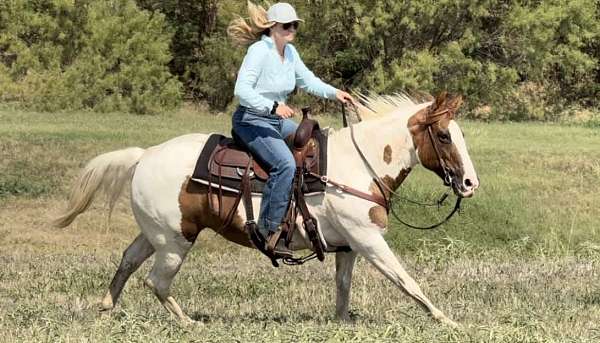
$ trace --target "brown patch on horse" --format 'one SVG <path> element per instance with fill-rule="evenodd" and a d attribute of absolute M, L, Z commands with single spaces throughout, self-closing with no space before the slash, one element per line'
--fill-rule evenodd
<path fill-rule="evenodd" d="M 378 206 L 374 206 L 369 209 L 369 217 L 372 223 L 383 229 L 387 228 L 388 220 L 387 213 L 384 207 L 377 205 Z"/>
<path fill-rule="evenodd" d="M 386 145 L 384 149 L 383 159 L 385 163 L 389 165 L 391 163 L 392 159 L 392 150 L 390 146 L 391 145 Z"/>
<path fill-rule="evenodd" d="M 218 199 L 213 199 L 214 208 L 212 210 L 209 201 L 209 191 L 208 186 L 198 183 L 192 182 L 188 176 L 182 185 L 179 197 L 179 206 L 182 214 L 181 227 L 182 234 L 189 242 L 194 242 L 200 232 L 205 228 L 211 228 L 226 239 L 235 243 L 248 247 L 253 247 L 244 229 L 244 221 L 236 212 L 231 223 L 228 227 L 222 228 L 226 218 L 219 217 Z M 229 208 L 232 207 L 235 201 L 235 194 L 227 195 L 224 194 L 221 206 L 223 209 L 222 213 L 226 216 Z"/>
<path fill-rule="evenodd" d="M 370 192 L 375 195 L 381 196 L 385 196 L 386 199 L 389 199 L 391 194 L 388 188 L 392 190 L 396 190 L 404 181 L 409 174 L 411 170 L 410 168 L 406 169 L 402 169 L 398 175 L 394 178 L 386 174 L 382 179 L 382 180 L 386 187 L 383 187 L 383 195 L 381 190 L 373 180 L 369 187 Z M 388 220 L 388 215 L 386 209 L 382 206 L 377 205 L 370 208 L 369 211 L 369 217 L 372 223 L 383 229 L 387 228 Z"/>
<path fill-rule="evenodd" d="M 409 174 L 412 169 L 408 168 L 406 169 L 402 169 L 398 175 L 394 178 L 386 174 L 382 179 L 382 180 L 386 187 L 383 188 L 383 195 L 380 189 L 377 185 L 375 181 L 372 181 L 369 187 L 369 191 L 373 194 L 385 197 L 387 200 L 391 195 L 388 189 L 395 190 L 401 185 Z"/>

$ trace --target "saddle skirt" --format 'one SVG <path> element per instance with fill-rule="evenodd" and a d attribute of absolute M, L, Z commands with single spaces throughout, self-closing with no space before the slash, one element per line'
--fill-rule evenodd
<path fill-rule="evenodd" d="M 196 182 L 226 191 L 241 193 L 241 178 L 249 167 L 250 187 L 252 193 L 262 193 L 269 175 L 269 170 L 265 168 L 256 160 L 252 158 L 249 152 L 232 138 L 219 134 L 212 134 L 203 148 L 198 159 L 191 179 Z M 303 164 L 306 170 L 319 175 L 327 175 L 327 135 L 318 129 L 311 131 L 305 140 L 305 149 L 303 155 Z M 324 193 L 326 185 L 319 178 L 305 173 L 302 185 L 302 192 L 306 195 L 314 195 Z M 285 139 L 288 145 L 292 151 L 295 137 L 291 136 Z"/>

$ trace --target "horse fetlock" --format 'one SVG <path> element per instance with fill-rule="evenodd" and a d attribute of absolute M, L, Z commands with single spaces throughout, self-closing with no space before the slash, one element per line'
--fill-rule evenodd
<path fill-rule="evenodd" d="M 150 278 L 146 278 L 144 281 L 144 285 L 151 290 L 152 290 L 152 292 L 156 293 L 156 289 L 154 283 Z"/>

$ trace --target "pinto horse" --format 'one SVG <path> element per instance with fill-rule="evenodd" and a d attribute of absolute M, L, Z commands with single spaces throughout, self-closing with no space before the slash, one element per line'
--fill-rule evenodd
<path fill-rule="evenodd" d="M 91 160 L 83 170 L 72 191 L 68 208 L 53 221 L 56 227 L 65 227 L 88 208 L 97 193 L 106 192 L 111 210 L 123 189 L 131 185 L 131 206 L 141 232 L 124 252 L 120 265 L 101 304 L 105 311 L 114 307 L 129 277 L 146 259 L 155 254 L 154 264 L 145 282 L 168 311 L 184 322 L 192 322 L 170 294 L 170 286 L 200 231 L 209 227 L 229 240 L 247 247 L 254 248 L 244 230 L 245 212 L 241 202 L 229 227 L 219 231 L 223 223 L 214 207 L 210 205 L 208 186 L 190 181 L 198 156 L 209 136 L 205 134 L 188 134 L 146 149 L 132 148 L 105 153 Z M 462 132 L 453 118 L 462 101 L 460 97 L 451 97 L 443 93 L 432 102 L 418 103 L 403 95 L 389 97 L 364 97 L 367 107 L 356 110 L 366 119 L 353 126 L 353 135 L 349 128 L 328 132 L 328 178 L 370 194 L 397 189 L 407 172 L 419 163 L 448 181 L 458 197 L 471 197 L 480 184 L 467 150 Z M 311 213 L 316 219 L 326 243 L 332 246 L 349 246 L 352 251 L 336 252 L 336 317 L 348 321 L 352 272 L 358 254 L 363 256 L 390 280 L 423 307 L 434 319 L 452 326 L 457 326 L 427 298 L 413 278 L 407 273 L 384 239 L 383 234 L 387 225 L 387 211 L 383 206 L 329 186 L 324 193 L 305 198 Z M 298 227 L 290 244 L 292 250 L 306 249 L 310 244 L 303 229 Z M 253 195 L 253 211 L 260 209 L 260 195 Z M 387 186 L 383 189 L 375 185 L 373 171 Z M 361 147 L 361 152 L 354 148 L 353 138 Z"/>

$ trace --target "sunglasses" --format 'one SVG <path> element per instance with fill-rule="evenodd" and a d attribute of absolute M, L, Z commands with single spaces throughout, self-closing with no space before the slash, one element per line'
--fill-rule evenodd
<path fill-rule="evenodd" d="M 290 30 L 291 27 L 295 28 L 294 29 L 294 30 L 298 30 L 300 23 L 297 21 L 293 21 L 295 22 L 291 22 L 282 24 L 284 30 Z"/>

